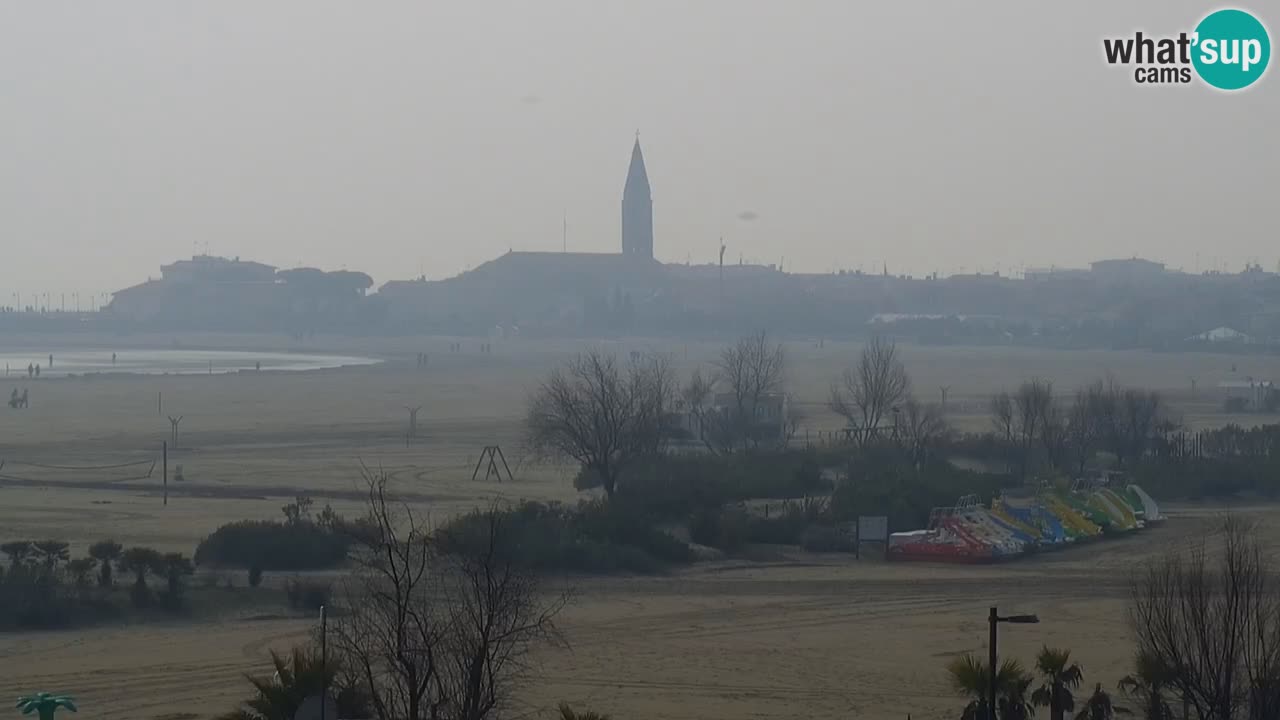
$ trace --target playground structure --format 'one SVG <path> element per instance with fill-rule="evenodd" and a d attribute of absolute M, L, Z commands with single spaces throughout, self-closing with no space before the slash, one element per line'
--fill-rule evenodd
<path fill-rule="evenodd" d="M 988 562 L 1018 557 L 1043 550 L 1061 548 L 1111 535 L 1138 531 L 1164 520 L 1156 501 L 1139 486 L 1104 476 L 1096 480 L 1077 480 L 1069 490 L 1044 486 L 1033 492 L 1007 493 L 993 499 L 988 509 L 975 495 L 961 497 L 953 507 L 936 508 L 931 512 L 928 529 L 890 534 L 888 557 L 894 560 L 914 560 L 967 563 Z"/>

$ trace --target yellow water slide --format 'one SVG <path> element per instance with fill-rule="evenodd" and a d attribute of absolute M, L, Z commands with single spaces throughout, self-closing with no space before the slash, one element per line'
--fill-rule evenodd
<path fill-rule="evenodd" d="M 1128 529 L 1135 529 L 1139 526 L 1139 522 L 1128 503 L 1114 491 L 1108 488 L 1101 488 L 1095 494 L 1103 497 L 1107 501 L 1108 511 L 1113 517 L 1118 516 L 1121 526 Z"/>
<path fill-rule="evenodd" d="M 1077 532 L 1089 536 L 1101 535 L 1102 529 L 1069 506 L 1062 500 L 1049 494 L 1046 498 L 1046 508 L 1066 526 L 1071 528 Z"/>

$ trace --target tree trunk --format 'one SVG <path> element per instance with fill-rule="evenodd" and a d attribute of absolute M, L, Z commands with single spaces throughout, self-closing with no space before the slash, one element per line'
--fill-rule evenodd
<path fill-rule="evenodd" d="M 606 498 L 611 501 L 614 495 L 616 487 L 616 470 L 606 466 L 602 466 L 597 471 L 601 478 L 601 482 L 606 494 Z"/>

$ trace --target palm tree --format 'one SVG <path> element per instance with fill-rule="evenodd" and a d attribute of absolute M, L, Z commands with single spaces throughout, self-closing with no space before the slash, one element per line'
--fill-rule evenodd
<path fill-rule="evenodd" d="M 1133 674 L 1126 676 L 1119 681 L 1118 688 L 1141 707 L 1143 720 L 1170 720 L 1174 717 L 1173 708 L 1165 698 L 1165 694 L 1173 690 L 1173 673 L 1157 657 L 1140 651 L 1135 657 Z"/>
<path fill-rule="evenodd" d="M 1094 692 L 1084 704 L 1083 708 L 1076 716 L 1076 720 L 1114 720 L 1117 712 L 1128 713 L 1127 709 L 1114 706 L 1109 695 L 1102 688 L 1101 683 L 1097 683 Z"/>
<path fill-rule="evenodd" d="M 181 580 L 183 576 L 194 574 L 194 568 L 190 560 L 180 553 L 167 553 L 161 558 L 168 585 L 168 590 L 171 597 L 179 597 L 182 590 Z"/>
<path fill-rule="evenodd" d="M 55 540 L 44 540 L 33 543 L 32 546 L 43 562 L 45 570 L 50 573 L 55 570 L 59 562 L 65 562 L 69 557 L 69 546 L 67 542 Z"/>
<path fill-rule="evenodd" d="M 592 711 L 576 711 L 567 703 L 561 702 L 558 707 L 561 720 L 611 720 L 610 716 L 606 714 L 602 714 Z"/>
<path fill-rule="evenodd" d="M 16 568 L 22 566 L 30 556 L 31 550 L 33 543 L 30 541 L 12 541 L 0 545 L 0 551 L 9 556 L 11 568 Z"/>
<path fill-rule="evenodd" d="M 985 720 L 989 717 L 987 696 L 990 689 L 988 666 L 971 654 L 965 654 L 952 661 L 947 667 L 953 689 L 971 699 L 963 711 L 962 720 Z M 1016 660 L 1004 660 L 996 674 L 997 701 L 1000 709 L 1008 720 L 1020 720 L 1031 716 L 1025 699 L 1025 694 L 1032 680 Z"/>
<path fill-rule="evenodd" d="M 76 586 L 80 588 L 87 588 L 89 585 L 89 576 L 92 572 L 95 566 L 96 562 L 93 558 L 87 557 L 73 559 L 67 563 L 67 571 Z"/>
<path fill-rule="evenodd" d="M 313 695 L 319 695 L 326 686 L 334 696 L 339 718 L 367 718 L 371 716 L 368 699 L 355 683 L 345 682 L 342 665 L 331 657 L 326 668 L 318 651 L 296 646 L 287 657 L 272 651 L 271 656 L 274 672 L 272 676 L 245 676 L 257 695 L 244 703 L 243 707 L 220 716 L 217 720 L 291 720 L 304 699 Z"/>
<path fill-rule="evenodd" d="M 16 706 L 25 716 L 34 712 L 38 713 L 40 720 L 53 720 L 55 711 L 60 708 L 65 708 L 73 712 L 77 712 L 77 708 L 72 697 L 66 696 L 56 696 L 42 691 L 36 694 L 19 698 Z"/>
<path fill-rule="evenodd" d="M 104 540 L 92 544 L 89 549 L 89 555 L 100 563 L 100 569 L 98 583 L 100 587 L 110 587 L 113 583 L 112 566 L 120 557 L 123 548 L 120 543 L 110 540 Z"/>
<path fill-rule="evenodd" d="M 148 573 L 158 568 L 163 572 L 163 559 L 160 553 L 152 548 L 140 547 L 131 547 L 121 555 L 119 566 L 122 571 L 135 573 L 135 580 L 132 595 L 135 605 L 142 606 L 148 603 L 150 596 L 146 580 Z"/>
<path fill-rule="evenodd" d="M 1035 715 L 1035 706 L 1028 700 L 1027 693 L 1034 679 L 1031 675 L 1019 669 L 1009 677 L 1006 686 L 997 699 L 1000 716 L 1003 720 L 1031 720 Z"/>
<path fill-rule="evenodd" d="M 1036 662 L 1036 669 L 1041 674 L 1043 683 L 1030 697 L 1035 706 L 1049 707 L 1052 720 L 1063 720 L 1067 713 L 1073 712 L 1075 700 L 1071 691 L 1078 689 L 1082 681 L 1083 674 L 1080 665 L 1070 662 L 1070 650 L 1055 649 L 1044 646 L 1039 653 Z"/>

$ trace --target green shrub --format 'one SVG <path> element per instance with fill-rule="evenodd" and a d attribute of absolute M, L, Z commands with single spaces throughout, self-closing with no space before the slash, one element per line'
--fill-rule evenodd
<path fill-rule="evenodd" d="M 295 577 L 286 580 L 285 587 L 289 606 L 296 610 L 304 610 L 317 611 L 323 606 L 328 605 L 332 596 L 332 583 L 324 580 L 312 578 L 299 578 Z"/>
<path fill-rule="evenodd" d="M 653 519 L 668 520 L 687 519 L 691 513 L 710 508 L 718 508 L 728 503 L 757 498 L 784 499 L 802 497 L 825 492 L 831 489 L 822 478 L 817 456 L 814 452 L 789 450 L 778 452 L 763 452 L 725 456 L 705 455 L 676 455 L 651 458 L 628 469 L 621 476 L 614 500 L 625 503 L 631 510 Z M 588 486 L 592 480 L 584 473 L 580 473 L 575 485 Z"/>
<path fill-rule="evenodd" d="M 310 570 L 336 567 L 346 560 L 352 540 L 348 534 L 307 521 L 291 523 L 246 520 L 223 525 L 198 544 L 194 557 L 198 565 L 251 568 L 255 566 L 264 570 Z"/>
<path fill-rule="evenodd" d="M 952 506 L 961 495 L 977 494 L 983 502 L 989 502 L 1001 489 L 1013 483 L 1011 477 L 958 469 L 942 459 L 917 467 L 903 459 L 888 455 L 873 454 L 855 457 L 850 463 L 847 479 L 837 487 L 831 498 L 831 518 L 836 521 L 853 521 L 862 515 L 887 516 L 891 529 L 915 529 L 927 526 L 930 512 L 935 507 Z"/>
<path fill-rule="evenodd" d="M 690 521 L 689 530 L 691 539 L 697 543 L 732 553 L 739 551 L 746 546 L 749 539 L 749 529 L 752 521 L 743 509 L 736 507 L 705 509 L 694 514 Z"/>
<path fill-rule="evenodd" d="M 767 516 L 754 515 L 750 518 L 747 532 L 749 541 L 754 543 L 771 544 L 799 545 L 805 530 L 812 525 L 821 524 L 830 524 L 832 519 L 829 500 L 825 498 L 805 498 L 800 501 L 786 501 L 775 506 L 771 505 Z"/>
<path fill-rule="evenodd" d="M 815 526 L 808 528 L 803 532 L 800 543 L 802 548 L 808 552 L 856 552 L 856 539 L 834 527 L 821 527 Z"/>
<path fill-rule="evenodd" d="M 499 510 L 505 531 L 513 539 L 508 545 L 514 562 L 534 570 L 591 573 L 634 572 L 649 573 L 659 571 L 668 565 L 692 561 L 692 552 L 688 545 L 659 530 L 616 504 L 599 501 L 581 503 L 574 509 L 555 503 L 549 504 L 525 501 L 513 508 Z M 436 536 L 439 548 L 446 553 L 476 552 L 487 545 L 488 511 L 475 510 L 452 521 L 438 530 Z"/>

